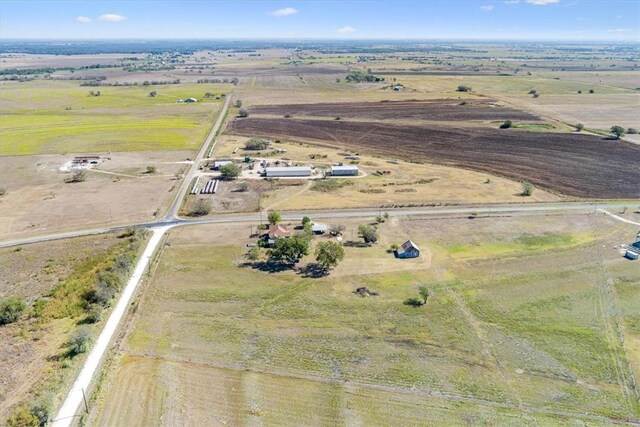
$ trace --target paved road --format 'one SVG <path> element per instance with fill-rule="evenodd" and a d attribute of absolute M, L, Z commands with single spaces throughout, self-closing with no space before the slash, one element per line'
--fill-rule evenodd
<path fill-rule="evenodd" d="M 298 220 L 305 216 L 322 219 L 357 218 L 373 217 L 382 213 L 387 212 L 395 216 L 424 216 L 447 215 L 469 215 L 475 213 L 479 215 L 492 215 L 504 213 L 515 213 L 563 211 L 587 211 L 594 212 L 598 210 L 640 206 L 640 201 L 635 202 L 623 202 L 601 203 L 596 204 L 583 202 L 532 204 L 492 205 L 488 204 L 451 207 L 437 207 L 382 209 L 370 208 L 337 210 L 333 211 L 325 210 L 301 211 L 281 211 L 284 220 Z M 222 215 L 212 218 L 182 218 L 164 219 L 160 221 L 133 224 L 126 226 L 117 226 L 75 231 L 8 240 L 0 242 L 0 248 L 46 241 L 100 234 L 123 230 L 129 227 L 155 228 L 170 225 L 174 226 L 204 224 L 246 222 L 256 222 L 267 219 L 258 213 L 248 213 L 250 214 Z"/>
<path fill-rule="evenodd" d="M 87 390 L 99 368 L 101 362 L 109 347 L 111 341 L 128 309 L 132 297 L 141 280 L 158 245 L 162 241 L 162 237 L 172 226 L 161 226 L 153 229 L 153 234 L 140 258 L 132 275 L 128 281 L 116 305 L 83 365 L 82 369 L 68 394 L 53 423 L 53 427 L 68 427 L 75 423 L 75 419 L 79 409 L 83 404 L 84 390 Z"/>
<path fill-rule="evenodd" d="M 226 99 L 215 123 L 195 157 L 193 163 L 189 169 L 174 200 L 170 206 L 166 214 L 159 222 L 170 222 L 176 219 L 183 200 L 187 192 L 190 188 L 192 180 L 196 175 L 199 169 L 200 164 L 206 153 L 208 148 L 211 144 L 218 133 L 223 122 L 232 98 L 232 94 L 229 94 Z"/>

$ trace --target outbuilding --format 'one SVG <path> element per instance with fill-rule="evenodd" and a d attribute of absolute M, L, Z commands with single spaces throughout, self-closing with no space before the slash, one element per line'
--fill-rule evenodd
<path fill-rule="evenodd" d="M 230 160 L 218 160 L 213 162 L 213 168 L 214 170 L 218 170 L 224 166 L 234 163 Z"/>
<path fill-rule="evenodd" d="M 416 258 L 420 256 L 420 250 L 415 243 L 409 240 L 404 243 L 401 246 L 396 252 L 396 257 L 401 258 Z"/>
<path fill-rule="evenodd" d="M 315 234 L 323 234 L 327 232 L 328 228 L 329 227 L 325 224 L 317 223 L 313 223 L 312 226 L 312 232 Z"/>
<path fill-rule="evenodd" d="M 267 167 L 265 170 L 265 177 L 300 177 L 311 176 L 312 172 L 311 167 L 307 166 L 295 166 L 291 167 Z"/>
<path fill-rule="evenodd" d="M 357 176 L 359 172 L 358 166 L 353 165 L 335 165 L 331 167 L 331 176 Z"/>

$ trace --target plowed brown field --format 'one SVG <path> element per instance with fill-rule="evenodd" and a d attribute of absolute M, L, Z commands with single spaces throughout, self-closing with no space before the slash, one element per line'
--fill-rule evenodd
<path fill-rule="evenodd" d="M 379 102 L 333 103 L 303 104 L 273 105 L 256 106 L 249 109 L 250 113 L 279 115 L 290 114 L 295 116 L 332 117 L 339 116 L 343 118 L 363 118 L 380 120 L 393 119 L 413 119 L 437 121 L 484 120 L 514 120 L 539 121 L 539 117 L 523 111 L 497 105 L 493 100 L 469 100 L 463 105 L 460 100 L 399 101 Z"/>
<path fill-rule="evenodd" d="M 617 140 L 609 140 L 594 136 L 581 134 L 538 132 L 481 128 L 461 129 L 443 126 L 404 126 L 375 122 L 357 122 L 330 120 L 249 118 L 234 120 L 230 125 L 230 131 L 237 134 L 262 136 L 285 139 L 302 139 L 347 149 L 364 150 L 410 160 L 421 160 L 484 171 L 528 181 L 538 186 L 572 196 L 600 198 L 640 198 L 640 146 Z"/>

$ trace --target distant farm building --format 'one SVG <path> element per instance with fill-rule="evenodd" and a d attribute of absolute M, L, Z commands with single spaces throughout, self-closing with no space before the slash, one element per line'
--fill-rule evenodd
<path fill-rule="evenodd" d="M 298 177 L 311 176 L 312 171 L 311 167 L 305 166 L 300 167 L 266 167 L 265 172 L 266 177 Z"/>
<path fill-rule="evenodd" d="M 420 250 L 415 243 L 409 240 L 404 243 L 401 246 L 396 252 L 396 257 L 401 258 L 416 258 L 420 256 Z"/>
<path fill-rule="evenodd" d="M 195 98 L 188 98 L 183 101 L 186 103 L 194 103 L 199 101 Z"/>
<path fill-rule="evenodd" d="M 636 260 L 640 258 L 640 232 L 636 237 L 636 241 L 627 247 L 625 254 L 625 257 L 632 260 Z"/>
<path fill-rule="evenodd" d="M 396 91 L 402 91 L 402 90 L 404 87 L 404 85 L 400 84 L 396 84 L 395 86 L 394 84 L 393 90 Z"/>
<path fill-rule="evenodd" d="M 331 167 L 331 176 L 357 176 L 359 172 L 358 166 L 353 165 L 335 165 Z"/>
<path fill-rule="evenodd" d="M 72 161 L 72 166 L 78 166 L 95 165 L 99 163 L 100 161 L 100 157 L 98 156 L 76 156 Z"/>

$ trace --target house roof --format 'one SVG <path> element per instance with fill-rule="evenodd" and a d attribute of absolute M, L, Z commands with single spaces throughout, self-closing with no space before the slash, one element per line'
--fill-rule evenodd
<path fill-rule="evenodd" d="M 311 167 L 307 166 L 293 166 L 291 167 L 267 167 L 266 170 L 268 172 L 277 172 L 286 171 L 305 172 L 309 172 L 311 171 Z"/>
<path fill-rule="evenodd" d="M 418 251 L 419 252 L 420 250 L 415 243 L 410 240 L 409 240 L 404 243 L 401 246 L 402 251 L 405 252 L 414 249 Z"/>
<path fill-rule="evenodd" d="M 292 231 L 288 229 L 283 225 L 279 224 L 271 224 L 269 225 L 268 234 L 270 239 L 289 237 L 292 235 Z"/>
<path fill-rule="evenodd" d="M 317 223 L 313 223 L 312 226 L 312 231 L 326 231 L 328 228 L 329 227 L 325 224 Z"/>

